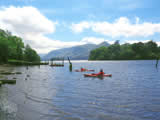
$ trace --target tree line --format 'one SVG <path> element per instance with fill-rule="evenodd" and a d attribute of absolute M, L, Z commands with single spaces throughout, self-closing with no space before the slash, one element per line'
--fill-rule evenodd
<path fill-rule="evenodd" d="M 107 47 L 104 46 L 93 50 L 91 51 L 89 56 L 89 60 L 146 60 L 159 59 L 160 55 L 160 47 L 158 47 L 157 43 L 151 40 L 146 43 L 144 43 L 140 42 L 131 44 L 127 43 L 120 45 L 118 40 L 113 44 Z"/>
<path fill-rule="evenodd" d="M 39 62 L 40 60 L 40 58 L 38 54 L 37 54 L 35 50 L 34 50 L 28 45 L 25 46 L 21 38 L 13 35 L 8 31 L 3 31 L 5 30 L 0 29 L 0 63 L 7 63 L 7 62 L 9 59 L 14 60 L 19 60 L 31 62 Z"/>

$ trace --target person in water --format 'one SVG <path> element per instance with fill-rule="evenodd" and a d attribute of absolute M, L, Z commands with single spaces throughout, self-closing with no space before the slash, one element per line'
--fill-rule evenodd
<path fill-rule="evenodd" d="M 102 68 L 98 74 L 99 75 L 104 75 L 103 69 Z"/>

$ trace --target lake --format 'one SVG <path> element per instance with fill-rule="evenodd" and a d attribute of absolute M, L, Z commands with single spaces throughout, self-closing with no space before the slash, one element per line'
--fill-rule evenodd
<path fill-rule="evenodd" d="M 156 61 L 147 60 L 145 61 L 73 61 L 73 69 L 80 69 L 80 67 L 84 67 L 90 69 L 94 69 L 97 73 L 103 67 L 104 72 L 108 74 L 112 74 L 112 77 L 106 77 L 102 79 L 96 78 L 90 78 L 82 76 L 85 73 L 93 73 L 91 72 L 70 72 L 68 62 L 65 62 L 65 67 L 36 66 L 30 67 L 27 71 L 26 67 L 11 67 L 5 68 L 15 72 L 22 72 L 22 74 L 16 75 L 9 75 L 7 79 L 17 78 L 17 83 L 14 85 L 3 85 L 0 89 L 0 120 L 159 120 L 160 118 L 160 64 L 158 69 L 156 69 L 155 64 Z"/>

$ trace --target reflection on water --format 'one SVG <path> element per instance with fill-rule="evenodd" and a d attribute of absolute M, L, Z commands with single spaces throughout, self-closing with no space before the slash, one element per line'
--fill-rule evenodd
<path fill-rule="evenodd" d="M 17 85 L 6 85 L 0 88 L 0 120 L 44 120 L 54 120 L 52 119 L 61 120 L 122 120 L 147 120 L 145 119 L 154 120 L 158 120 L 160 117 L 160 75 L 156 68 L 155 70 L 155 65 L 154 61 L 115 61 L 97 62 L 77 61 L 72 63 L 75 70 L 82 67 L 93 69 L 97 72 L 102 68 L 106 73 L 114 75 L 110 78 L 105 77 L 103 80 L 96 78 L 84 78 L 83 73 L 73 72 L 69 72 L 68 63 L 65 63 L 65 67 L 55 68 L 56 67 L 45 66 L 37 67 L 39 66 L 29 67 L 28 71 L 25 67 L 17 67 L 13 68 L 13 71 L 20 71 L 24 74 L 16 75 L 17 81 Z M 10 75 L 9 78 L 12 78 L 16 76 Z"/>

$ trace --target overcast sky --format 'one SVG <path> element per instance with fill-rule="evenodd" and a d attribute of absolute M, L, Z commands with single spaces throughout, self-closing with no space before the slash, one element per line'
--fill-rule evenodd
<path fill-rule="evenodd" d="M 32 47 L 37 50 L 38 53 L 46 53 L 52 50 L 67 47 L 89 43 L 93 43 L 97 44 L 106 41 L 112 43 L 116 40 L 120 40 L 121 43 L 126 43 L 124 42 L 132 43 L 141 41 L 146 42 L 149 40 L 153 40 L 160 45 L 160 13 L 159 15 L 160 7 L 160 0 L 0 0 L 0 28 L 11 31 L 13 35 L 14 34 L 22 37 L 24 42 Z"/>

